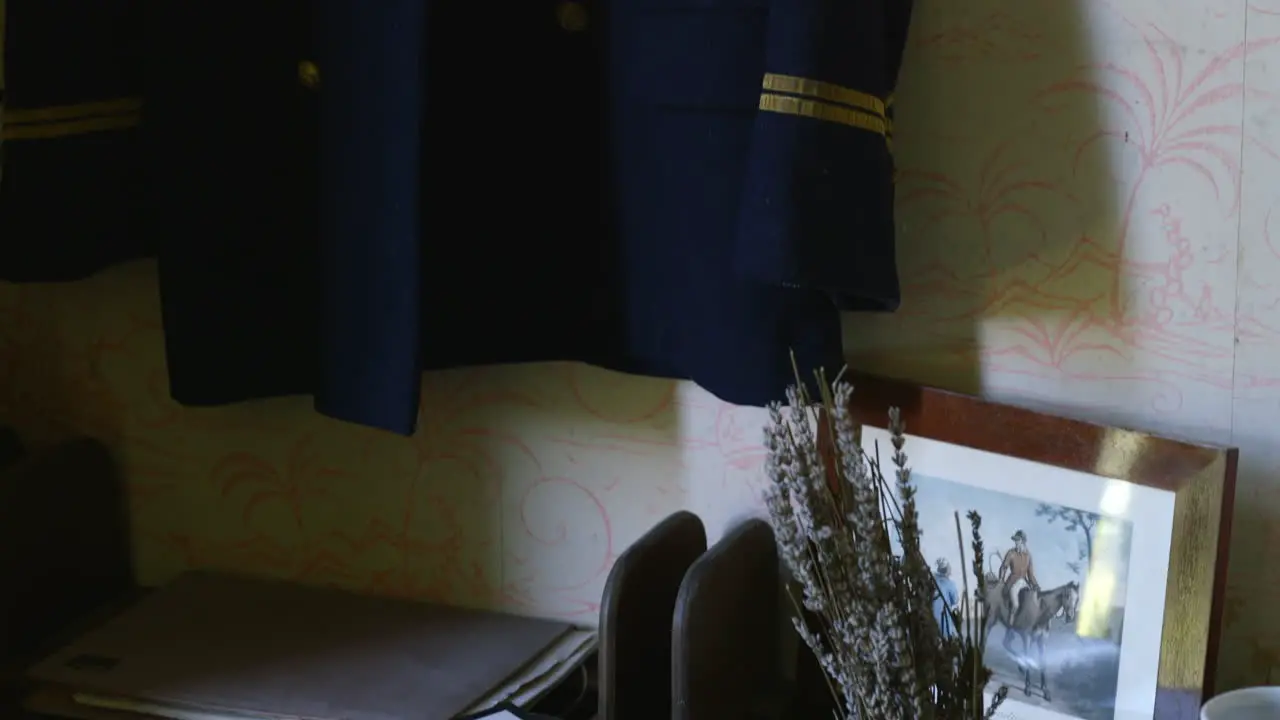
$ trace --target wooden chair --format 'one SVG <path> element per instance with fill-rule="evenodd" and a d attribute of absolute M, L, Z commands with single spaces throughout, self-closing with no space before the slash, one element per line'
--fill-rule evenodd
<path fill-rule="evenodd" d="M 673 624 L 673 703 L 670 717 L 674 720 L 775 719 L 785 716 L 786 702 L 781 670 L 781 641 L 780 565 L 775 539 L 768 522 L 754 518 L 736 526 L 691 566 L 680 588 Z"/>
<path fill-rule="evenodd" d="M 666 716 L 672 704 L 672 626 L 678 595 L 687 571 L 707 549 L 706 531 L 702 521 L 693 513 L 682 511 L 667 517 L 622 553 L 611 570 L 602 598 L 599 626 L 599 720 L 653 720 Z"/>
<path fill-rule="evenodd" d="M 22 668 L 78 621 L 132 593 L 134 588 L 125 487 L 113 458 L 102 444 L 89 439 L 76 439 L 40 452 L 32 452 L 0 472 L 0 696 L 0 715 L 9 709 L 1 705 L 18 693 Z"/>

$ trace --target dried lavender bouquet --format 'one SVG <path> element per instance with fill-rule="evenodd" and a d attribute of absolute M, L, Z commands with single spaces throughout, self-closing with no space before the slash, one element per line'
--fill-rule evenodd
<path fill-rule="evenodd" d="M 975 599 L 986 596 L 979 514 L 968 512 L 971 535 L 973 594 L 966 576 L 958 607 L 942 606 L 955 631 L 943 633 L 934 614 L 934 602 L 942 596 L 921 550 L 915 491 L 904 447 L 904 425 L 897 408 L 888 410 L 896 489 L 885 478 L 878 458 L 862 451 L 860 427 L 848 411 L 853 388 L 838 378 L 833 385 L 820 373 L 817 378 L 821 396 L 815 402 L 799 382 L 788 391 L 788 406 L 772 405 L 766 431 L 768 487 L 764 498 L 781 554 L 793 575 L 794 624 L 805 645 L 815 654 L 833 695 L 837 718 L 856 720 L 980 720 L 992 717 L 1008 691 L 1001 687 L 986 707 L 983 690 L 992 676 L 983 659 L 984 607 Z M 955 531 L 965 557 L 958 513 Z M 819 449 L 819 433 L 827 435 L 824 450 Z"/>

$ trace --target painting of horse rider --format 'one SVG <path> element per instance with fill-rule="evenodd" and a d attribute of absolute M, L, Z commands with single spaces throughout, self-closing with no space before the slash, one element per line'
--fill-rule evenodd
<path fill-rule="evenodd" d="M 997 576 L 1003 593 L 1001 600 L 1009 606 L 1010 617 L 1016 617 L 1021 594 L 1024 589 L 1039 591 L 1039 585 L 1035 579 L 1032 558 L 1027 546 L 1027 539 L 1023 530 L 1018 529 L 1010 539 L 1014 544 L 1004 556 Z"/>
<path fill-rule="evenodd" d="M 975 619 L 986 618 L 982 625 L 987 665 L 995 671 L 990 690 L 1006 685 L 1010 691 L 1007 707 L 1012 716 L 1113 720 L 1119 673 L 1132 527 L 1129 522 L 1097 513 L 913 473 L 918 488 L 917 503 L 924 555 L 932 560 L 938 590 L 933 612 L 944 635 L 952 631 L 948 608 L 963 607 L 964 586 L 957 589 L 951 568 L 971 568 L 974 560 L 967 545 L 963 557 L 956 540 L 954 514 L 976 510 L 982 517 L 985 557 L 977 559 L 984 569 L 985 591 L 979 594 L 970 574 L 968 591 L 975 597 L 969 609 Z M 1018 712 L 1018 704 L 1035 711 Z"/>

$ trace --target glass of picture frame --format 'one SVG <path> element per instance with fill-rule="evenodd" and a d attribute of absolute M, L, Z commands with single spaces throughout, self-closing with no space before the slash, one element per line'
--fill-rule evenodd
<path fill-rule="evenodd" d="M 1237 465 L 1236 449 L 1187 442 L 1060 417 L 959 394 L 871 377 L 854 376 L 853 416 L 861 423 L 863 448 L 889 467 L 888 407 L 899 407 L 906 425 L 906 450 L 915 483 L 925 559 L 972 595 L 976 590 L 966 513 L 973 509 L 981 515 L 985 557 L 978 558 L 988 589 L 975 607 L 984 609 L 986 663 L 995 672 L 987 693 L 1007 685 L 1009 696 L 994 717 L 1012 720 L 1195 720 L 1202 702 L 1213 695 Z"/>

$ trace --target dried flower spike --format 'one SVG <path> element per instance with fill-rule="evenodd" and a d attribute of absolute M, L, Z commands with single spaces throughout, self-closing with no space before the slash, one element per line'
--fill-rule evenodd
<path fill-rule="evenodd" d="M 800 382 L 789 391 L 787 406 L 771 405 L 765 431 L 767 488 L 764 499 L 782 556 L 792 575 L 791 592 L 796 610 L 793 624 L 826 676 L 838 717 L 859 720 L 981 720 L 990 719 L 1008 692 L 1001 686 L 987 706 L 983 692 L 993 673 L 983 663 L 985 617 L 974 599 L 983 595 L 981 519 L 976 512 L 968 512 L 975 594 L 964 577 L 964 594 L 944 593 L 920 549 L 921 532 L 906 448 L 905 424 L 897 407 L 888 411 L 894 481 L 886 480 L 878 458 L 863 450 L 861 428 L 849 411 L 853 387 L 839 380 L 831 384 L 818 372 L 816 404 Z M 958 513 L 955 526 L 963 561 L 965 548 Z M 820 437 L 828 447 L 824 454 L 819 448 Z M 833 474 L 839 484 L 834 489 L 829 480 Z"/>

